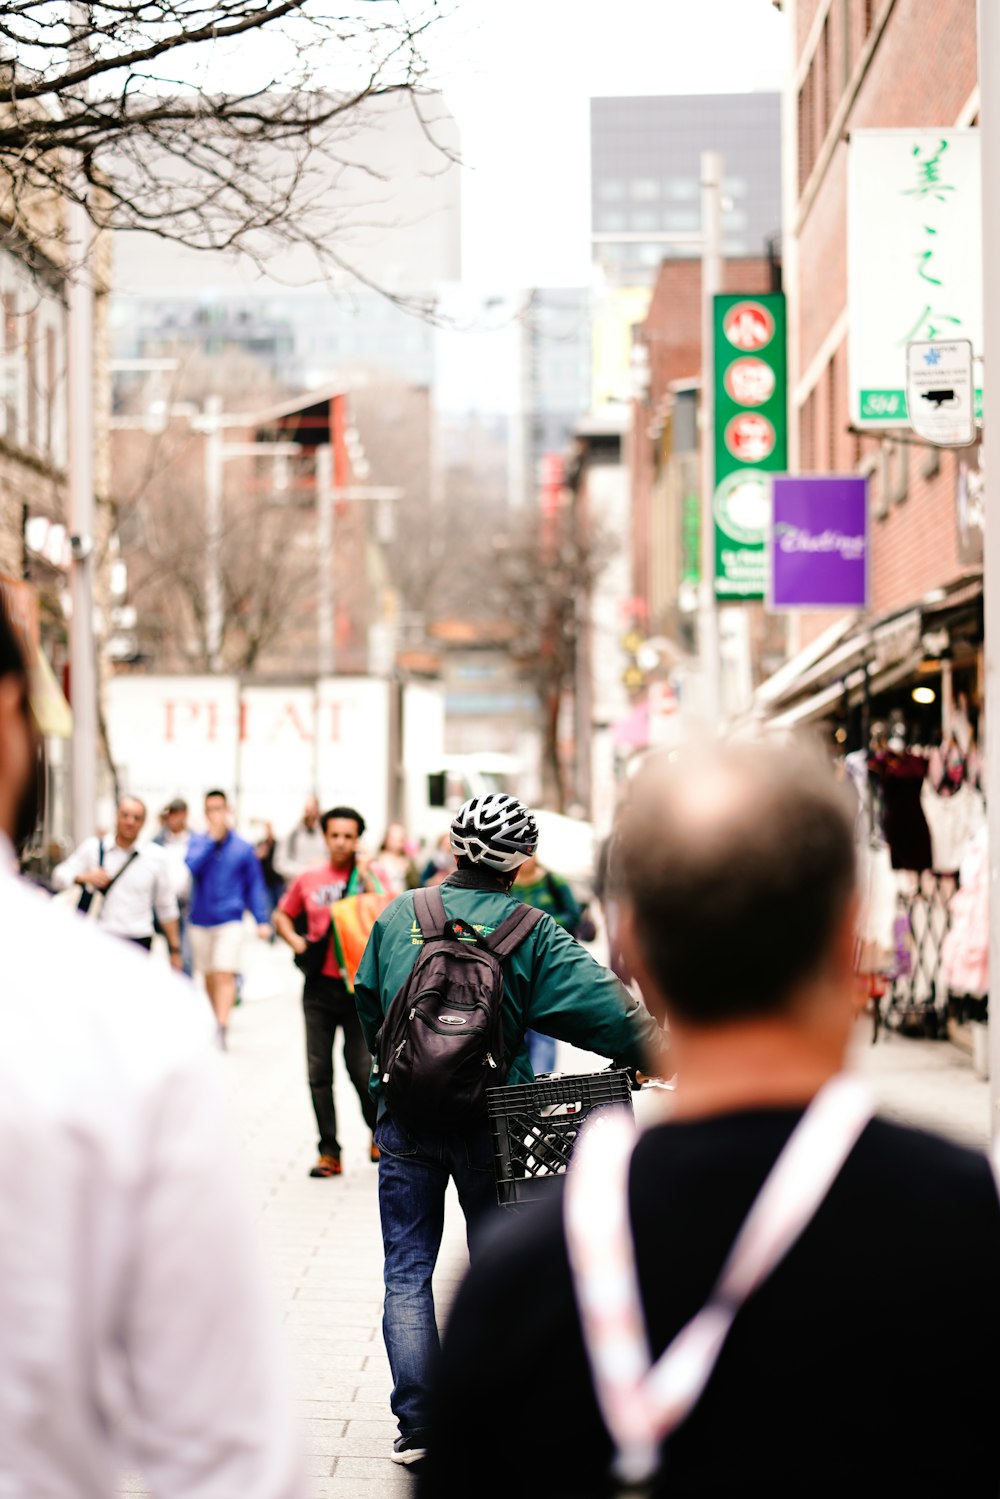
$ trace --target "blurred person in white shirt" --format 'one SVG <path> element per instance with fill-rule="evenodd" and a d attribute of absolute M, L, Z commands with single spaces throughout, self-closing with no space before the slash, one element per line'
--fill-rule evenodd
<path fill-rule="evenodd" d="M 125 1468 L 138 1469 L 159 1499 L 304 1499 L 295 1425 L 252 1214 L 220 1092 L 210 1020 L 195 990 L 17 880 L 14 848 L 35 826 L 37 738 L 28 707 L 26 668 L 11 628 L 0 610 L 0 918 L 4 934 L 4 977 L 0 999 L 0 1494 L 57 1499 L 108 1499 Z"/>
<path fill-rule="evenodd" d="M 141 846 L 138 841 L 146 819 L 146 805 L 137 797 L 125 796 L 118 803 L 115 838 L 89 837 L 53 871 L 52 881 L 57 890 L 65 890 L 74 884 L 103 894 L 103 902 L 97 920 L 105 931 L 149 950 L 154 933 L 154 916 L 167 939 L 172 967 L 182 967 L 177 896 L 164 850 L 152 842 Z"/>
<path fill-rule="evenodd" d="M 315 795 L 310 795 L 306 800 L 302 817 L 294 829 L 278 842 L 272 862 L 277 873 L 289 885 L 303 872 L 327 863 L 328 853 L 320 819 L 320 805 Z"/>
<path fill-rule="evenodd" d="M 188 803 L 178 796 L 170 801 L 161 814 L 161 826 L 152 843 L 163 849 L 178 907 L 179 936 L 183 971 L 191 977 L 193 966 L 188 922 L 192 893 L 192 877 L 185 861 L 191 838 L 191 832 L 188 823 Z"/>

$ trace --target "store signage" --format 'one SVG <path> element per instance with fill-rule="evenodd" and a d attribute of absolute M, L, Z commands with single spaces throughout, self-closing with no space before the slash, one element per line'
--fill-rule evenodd
<path fill-rule="evenodd" d="M 715 589 L 719 600 L 759 599 L 765 596 L 766 572 L 765 544 L 770 506 L 769 475 L 787 468 L 787 389 L 784 297 L 780 294 L 716 296 L 714 311 L 715 481 L 713 507 L 715 526 Z"/>
<path fill-rule="evenodd" d="M 775 389 L 775 375 L 773 369 L 760 358 L 749 357 L 736 360 L 726 371 L 724 381 L 726 392 L 736 404 L 755 408 L 770 399 Z"/>
<path fill-rule="evenodd" d="M 771 520 L 768 548 L 769 576 L 768 603 L 773 610 L 838 608 L 865 609 L 868 604 L 868 515 L 867 478 L 859 476 L 777 476 L 771 482 Z"/>
<path fill-rule="evenodd" d="M 872 429 L 904 426 L 907 422 L 907 348 L 911 343 L 970 340 L 975 355 L 982 353 L 982 290 L 980 136 L 977 129 L 930 128 L 850 131 L 848 191 L 848 268 L 850 408 L 853 424 Z M 976 410 L 981 409 L 981 391 L 976 392 Z"/>
<path fill-rule="evenodd" d="M 907 399 L 910 424 L 917 435 L 937 446 L 950 447 L 968 447 L 975 441 L 976 431 L 972 343 L 968 340 L 946 341 L 917 341 L 909 343 L 907 351 Z"/>

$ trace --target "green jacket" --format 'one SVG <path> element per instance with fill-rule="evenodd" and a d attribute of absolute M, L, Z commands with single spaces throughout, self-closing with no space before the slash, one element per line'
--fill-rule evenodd
<path fill-rule="evenodd" d="M 524 1030 L 533 1029 L 630 1066 L 655 1065 L 663 1041 L 658 1027 L 646 1008 L 628 993 L 613 974 L 601 965 L 550 917 L 545 914 L 504 966 L 503 1030 L 509 1085 L 530 1083 L 534 1077 L 524 1043 Z M 356 977 L 354 997 L 368 1049 L 376 1056 L 376 1036 L 390 1004 L 412 968 L 423 939 L 415 917 L 412 892 L 404 892 L 379 916 L 371 934 Z M 488 936 L 520 902 L 487 873 L 460 870 L 451 875 L 440 888 L 448 916 L 461 918 Z M 378 1067 L 374 1067 L 369 1090 L 377 1097 L 380 1089 Z"/>

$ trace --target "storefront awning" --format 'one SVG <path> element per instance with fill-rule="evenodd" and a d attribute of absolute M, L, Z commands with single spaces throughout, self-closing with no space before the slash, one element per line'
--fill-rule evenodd
<path fill-rule="evenodd" d="M 33 715 L 43 737 L 69 739 L 73 732 L 73 714 L 70 706 L 43 651 L 39 648 L 36 652 L 31 669 L 31 681 L 29 697 Z"/>
<path fill-rule="evenodd" d="M 867 621 L 855 615 L 845 616 L 785 664 L 757 689 L 753 700 L 752 719 L 771 728 L 790 728 L 826 717 L 840 705 L 856 705 L 864 695 L 867 672 L 869 695 L 890 689 L 916 671 L 925 656 L 924 638 L 932 631 L 968 628 L 968 621 L 981 604 L 982 577 L 964 577 L 911 606 Z"/>

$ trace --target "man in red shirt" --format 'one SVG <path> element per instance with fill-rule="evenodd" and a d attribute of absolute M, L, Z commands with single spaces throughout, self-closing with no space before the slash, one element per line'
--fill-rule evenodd
<path fill-rule="evenodd" d="M 379 888 L 365 856 L 356 851 L 366 825 L 355 808 L 336 807 L 322 815 L 321 825 L 328 853 L 328 862 L 298 874 L 280 901 L 273 920 L 278 935 L 291 947 L 306 975 L 303 996 L 309 1085 L 319 1133 L 319 1156 L 309 1175 L 322 1178 L 341 1175 L 342 1169 L 333 1086 L 333 1050 L 338 1027 L 343 1031 L 343 1057 L 369 1129 L 374 1130 L 377 1112 L 367 1089 L 373 1060 L 366 1047 L 354 1003 L 339 966 L 331 937 L 331 904 L 345 896 Z M 306 936 L 296 929 L 296 922 L 305 914 Z M 370 1159 L 379 1159 L 373 1142 Z"/>

